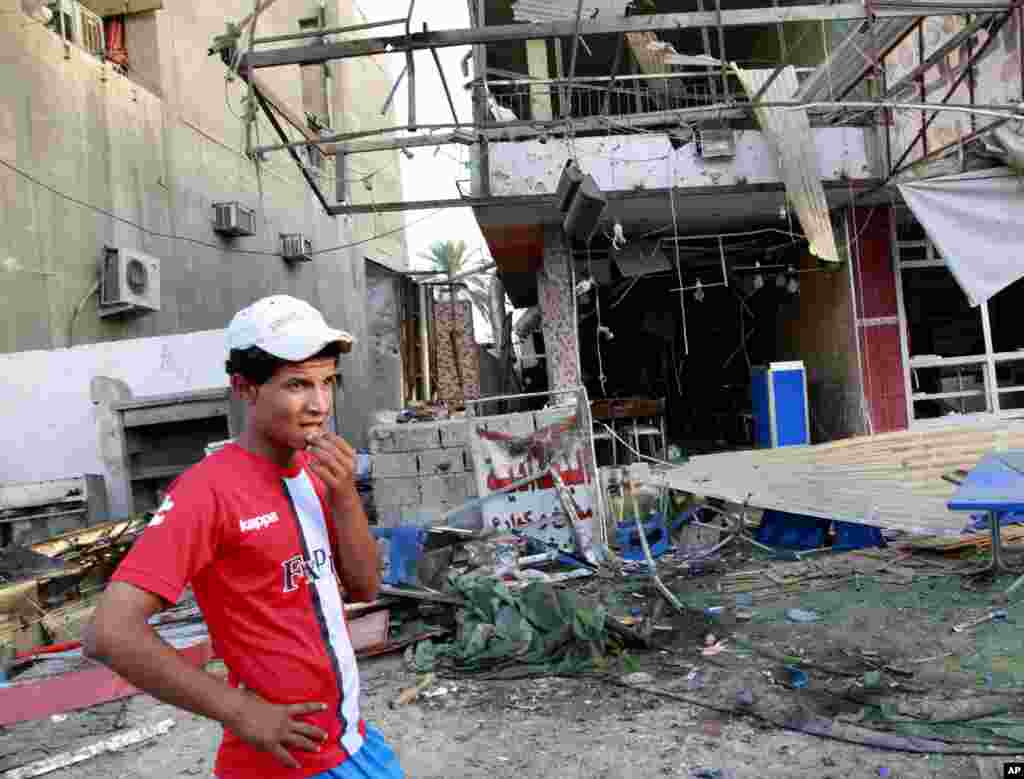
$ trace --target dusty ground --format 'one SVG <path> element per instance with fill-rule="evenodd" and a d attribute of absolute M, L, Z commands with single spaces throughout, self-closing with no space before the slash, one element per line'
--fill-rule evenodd
<path fill-rule="evenodd" d="M 441 678 L 419 702 L 393 710 L 388 703 L 417 679 L 397 656 L 362 661 L 365 716 L 380 726 L 399 753 L 408 776 L 419 779 L 582 777 L 732 777 L 736 779 L 867 779 L 871 777 L 1002 778 L 1002 762 L 1023 758 L 904 754 L 802 734 L 738 713 L 737 694 L 744 690 L 753 695 L 753 709 L 777 723 L 821 715 L 855 727 L 863 703 L 883 697 L 910 711 L 950 712 L 953 706 L 999 700 L 999 690 L 979 688 L 970 662 L 988 636 L 1016 636 L 1015 624 L 987 627 L 988 633 L 953 634 L 950 625 L 990 596 L 953 580 L 932 592 L 944 579 L 913 586 L 864 587 L 819 597 L 814 605 L 826 618 L 816 624 L 794 626 L 772 616 L 774 609 L 807 604 L 809 595 L 755 606 L 762 617 L 740 622 L 727 615 L 712 625 L 698 612 L 671 621 L 676 631 L 664 632 L 661 650 L 611 659 L 606 678 L 615 682 L 638 668 L 652 677 L 643 686 L 685 697 L 688 701 L 665 699 L 632 687 L 592 679 L 530 678 L 513 680 Z M 220 727 L 140 696 L 124 704 L 110 704 L 71 714 L 65 720 L 27 723 L 0 730 L 0 779 L 6 769 L 106 737 L 121 727 L 130 728 L 172 717 L 177 724 L 168 734 L 120 753 L 104 755 L 53 775 L 73 779 L 210 776 Z M 811 684 L 803 690 L 782 685 L 784 655 L 804 658 Z M 866 691 L 859 681 L 873 663 L 909 669 L 913 675 L 885 673 L 882 691 Z M 678 590 L 692 604 L 715 590 L 713 577 L 682 581 Z M 729 650 L 709 659 L 698 653 L 708 629 L 729 640 Z M 650 595 L 642 589 L 624 595 L 628 605 L 649 603 Z M 1011 618 L 1024 619 L 1023 607 L 1011 607 Z M 1004 701 L 1021 698 L 1003 689 Z"/>
<path fill-rule="evenodd" d="M 408 777 L 420 779 L 583 777 L 688 777 L 690 768 L 731 768 L 736 779 L 822 777 L 856 779 L 886 775 L 890 777 L 983 777 L 998 775 L 980 772 L 974 758 L 901 755 L 758 726 L 748 721 L 718 715 L 697 707 L 658 700 L 630 690 L 574 680 L 554 679 L 511 682 L 441 681 L 449 693 L 392 711 L 387 704 L 411 678 L 395 657 L 363 662 L 366 714 L 382 728 L 399 752 Z M 177 724 L 167 735 L 122 753 L 104 755 L 55 774 L 66 779 L 102 779 L 209 776 L 219 733 L 219 726 L 139 696 L 128 704 L 122 720 L 128 728 L 173 717 Z M 123 707 L 112 704 L 71 715 L 66 722 L 22 725 L 2 735 L 6 750 L 18 745 L 16 761 L 45 756 L 44 744 L 63 747 L 93 741 L 110 733 Z M 679 685 L 680 675 L 670 669 L 654 677 L 663 684 Z M 8 765 L 15 763 L 10 753 L 0 757 Z M 991 758 L 990 771 L 1001 765 Z"/>

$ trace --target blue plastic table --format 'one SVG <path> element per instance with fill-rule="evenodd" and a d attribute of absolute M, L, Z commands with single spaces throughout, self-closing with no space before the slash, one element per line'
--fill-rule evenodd
<path fill-rule="evenodd" d="M 976 465 L 947 504 L 950 510 L 987 514 L 992 532 L 992 563 L 981 571 L 991 570 L 997 574 L 1003 571 L 1014 573 L 1002 562 L 1001 551 L 1000 515 L 1012 511 L 1024 511 L 1024 450 L 989 453 Z M 1007 595 L 1019 586 L 1024 579 L 1023 575 L 1006 591 Z"/>

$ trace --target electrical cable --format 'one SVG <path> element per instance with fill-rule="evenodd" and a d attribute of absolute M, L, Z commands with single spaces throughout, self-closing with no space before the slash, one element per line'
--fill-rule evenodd
<path fill-rule="evenodd" d="M 673 463 L 643 454 L 635 449 L 612 428 L 600 420 L 595 420 L 597 424 L 603 427 L 629 451 L 636 456 L 650 461 L 660 465 L 671 467 L 677 467 Z"/>
<path fill-rule="evenodd" d="M 675 261 L 676 271 L 680 288 L 679 298 L 681 313 L 684 348 L 684 356 L 689 356 L 689 350 L 685 304 L 685 293 L 681 290 L 684 285 L 681 269 L 681 262 L 678 241 L 675 241 Z M 678 218 L 675 200 L 674 171 L 673 159 L 670 154 L 668 159 L 670 198 L 670 203 L 673 226 L 673 234 L 678 236 Z"/>
<path fill-rule="evenodd" d="M 265 250 L 246 250 L 223 246 L 185 236 L 154 231 L 99 207 L 66 194 L 46 184 L 1 157 L 0 164 L 42 188 L 61 198 L 125 224 L 153 237 L 182 241 L 232 254 L 271 256 L 279 257 L 281 253 Z M 371 236 L 367 238 L 311 252 L 311 256 L 336 252 L 362 245 L 404 231 L 441 213 L 445 209 L 437 209 L 400 227 Z"/>
<path fill-rule="evenodd" d="M 777 719 L 748 707 L 719 706 L 698 698 L 658 689 L 630 684 L 610 675 L 597 673 L 573 673 L 531 669 L 512 674 L 502 673 L 498 671 L 482 674 L 474 674 L 452 670 L 438 672 L 442 676 L 455 679 L 471 678 L 483 681 L 518 681 L 543 678 L 558 678 L 596 681 L 607 685 L 690 705 L 712 711 L 723 715 L 749 718 L 764 722 L 780 729 L 833 741 L 892 752 L 908 754 L 938 754 L 954 756 L 1005 757 L 1019 756 L 1023 749 L 1009 750 L 982 749 L 968 750 L 952 749 L 940 751 L 923 746 L 916 748 L 889 746 L 880 747 L 878 743 L 840 735 L 831 731 L 802 729 L 793 721 Z M 858 724 L 857 730 L 880 735 L 893 735 Z M 515 661 L 500 666 L 505 668 L 512 667 Z M 822 718 L 824 723 L 834 721 Z"/>
<path fill-rule="evenodd" d="M 601 344 L 603 324 L 602 320 L 600 298 L 600 290 L 595 281 L 593 290 L 595 298 L 597 323 L 596 328 L 595 341 L 598 364 L 599 375 L 598 376 L 601 387 L 602 395 L 607 396 L 606 384 L 607 378 L 604 371 Z M 594 278 L 590 248 L 590 241 L 587 242 L 587 269 L 590 280 L 594 283 Z M 575 300 L 575 290 L 573 290 L 573 296 Z M 570 262 L 571 267 L 575 264 Z"/>

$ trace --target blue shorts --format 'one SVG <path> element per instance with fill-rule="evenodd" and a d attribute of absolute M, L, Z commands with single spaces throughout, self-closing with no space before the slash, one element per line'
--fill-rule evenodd
<path fill-rule="evenodd" d="M 312 779 L 405 779 L 405 775 L 394 752 L 386 742 L 381 732 L 367 723 L 363 747 L 338 767 L 309 778 Z"/>
<path fill-rule="evenodd" d="M 393 750 L 389 747 L 380 731 L 367 724 L 364 744 L 358 752 L 336 768 L 309 777 L 309 779 L 405 779 L 405 775 Z"/>

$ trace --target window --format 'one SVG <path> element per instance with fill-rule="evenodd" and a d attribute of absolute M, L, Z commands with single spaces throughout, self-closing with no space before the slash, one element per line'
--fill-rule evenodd
<path fill-rule="evenodd" d="M 101 58 L 105 57 L 107 47 L 105 38 L 104 23 L 102 18 L 75 0 L 57 0 L 48 6 L 53 15 L 48 26 L 66 41 L 75 44 L 96 56 Z"/>
<path fill-rule="evenodd" d="M 906 349 L 906 365 L 910 418 L 912 422 L 960 414 L 1000 413 L 1024 408 L 1024 332 L 1019 325 L 1019 312 L 1024 304 L 1024 278 L 973 309 L 943 260 L 909 212 L 898 210 L 895 219 L 895 259 L 899 297 L 901 335 Z"/>

